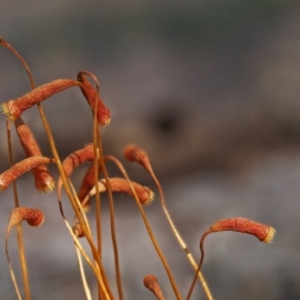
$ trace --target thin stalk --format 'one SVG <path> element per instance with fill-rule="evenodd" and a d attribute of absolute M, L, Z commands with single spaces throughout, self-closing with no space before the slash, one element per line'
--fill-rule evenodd
<path fill-rule="evenodd" d="M 86 280 L 84 269 L 81 256 L 80 251 L 75 242 L 74 241 L 79 268 L 82 280 L 83 285 L 85 292 L 87 300 L 92 300 L 91 294 L 89 289 L 88 284 Z M 78 198 L 74 187 L 71 181 L 69 180 L 70 187 L 73 193 L 73 194 L 78 206 L 79 206 L 81 213 L 82 211 L 83 218 L 89 231 L 90 231 L 88 220 L 87 221 L 86 215 L 84 212 L 84 210 Z M 75 223 L 76 217 L 74 217 L 73 222 L 73 226 Z M 75 232 L 74 232 L 77 238 L 78 238 L 78 234 Z M 97 279 L 98 281 L 98 277 L 97 274 L 95 274 Z M 100 284 L 99 280 L 98 283 Z"/>
<path fill-rule="evenodd" d="M 70 225 L 67 220 L 63 213 L 63 218 L 69 231 L 72 231 L 72 236 L 76 247 L 76 253 L 78 249 L 79 250 L 85 258 L 88 263 L 94 272 L 96 276 L 98 283 L 101 287 L 102 289 L 105 288 L 102 278 L 99 272 L 100 272 L 97 264 L 94 266 L 89 258 L 87 254 L 79 242 L 77 235 L 75 235 Z M 88 221 L 84 212 L 84 210 L 76 194 L 75 188 L 74 187 L 71 181 L 69 179 L 69 185 L 80 211 L 81 212 L 86 225 L 90 233 L 90 230 L 88 222 Z M 106 290 L 104 294 L 106 298 L 109 297 L 109 296 Z M 84 274 L 81 273 L 81 275 L 85 278 Z M 83 284 L 85 285 L 84 281 Z M 74 219 L 73 222 L 74 224 Z"/>
<path fill-rule="evenodd" d="M 99 267 L 102 278 L 108 293 L 111 299 L 113 299 L 112 293 L 110 289 L 107 277 L 103 268 L 102 263 L 97 250 L 93 242 L 91 235 L 90 235 L 85 223 L 77 205 L 76 201 L 73 196 L 69 186 L 68 181 L 61 163 L 55 144 L 49 124 L 47 120 L 42 106 L 38 103 L 37 105 L 45 128 L 52 153 L 54 158 L 55 158 L 58 169 L 67 195 L 69 199 L 73 209 L 85 235 L 88 242 L 91 248 L 93 256 Z"/>
<path fill-rule="evenodd" d="M 81 276 L 84 289 L 86 295 L 86 299 L 88 300 L 92 300 L 92 298 L 90 290 L 88 284 L 86 280 L 84 269 L 81 257 L 80 251 L 77 246 L 75 246 L 76 254 L 78 262 L 78 264 Z"/>
<path fill-rule="evenodd" d="M 95 100 L 95 106 L 93 116 L 93 136 L 94 158 L 94 170 L 95 182 L 98 182 L 99 156 L 100 158 L 102 155 L 102 148 L 98 146 L 98 138 L 97 131 L 98 133 L 97 118 L 97 112 L 98 102 L 96 98 Z M 101 261 L 102 263 L 102 237 L 101 216 L 101 202 L 99 190 L 96 189 L 96 229 L 97 243 L 97 247 L 98 253 Z M 102 293 L 100 288 L 98 286 L 98 298 L 102 300 Z M 97 80 L 94 81 L 96 81 L 97 91 L 97 95 L 99 92 L 99 84 Z"/>
<path fill-rule="evenodd" d="M 113 247 L 115 264 L 116 276 L 117 284 L 119 299 L 122 300 L 124 299 L 123 293 L 121 276 L 119 259 L 117 242 L 115 224 L 115 216 L 113 199 L 111 187 L 109 183 L 109 179 L 107 170 L 104 161 L 103 156 L 101 156 L 100 159 L 105 179 L 108 184 L 107 187 L 107 191 L 109 200 L 110 212 L 111 232 Z"/>
<path fill-rule="evenodd" d="M 210 232 L 206 231 L 202 236 L 200 242 L 200 246 L 201 258 L 196 270 L 196 272 L 191 285 L 189 290 L 188 293 L 186 300 L 189 300 L 193 291 L 197 278 L 197 275 L 200 271 L 203 263 L 204 257 L 204 253 L 203 242 L 206 237 Z"/>
<path fill-rule="evenodd" d="M 94 168 L 95 182 L 98 182 L 99 156 L 100 158 L 102 155 L 102 151 L 101 147 L 98 147 L 98 136 L 97 131 L 98 133 L 97 116 L 97 111 L 98 101 L 95 101 L 95 108 L 93 118 L 93 135 L 94 157 Z M 97 240 L 97 246 L 100 259 L 102 259 L 102 241 L 101 220 L 101 206 L 100 195 L 99 190 L 96 190 L 96 218 Z"/>
<path fill-rule="evenodd" d="M 13 269 L 11 261 L 9 254 L 8 247 L 8 241 L 9 231 L 6 232 L 5 243 L 5 249 L 7 260 L 9 265 L 9 269 L 12 280 L 17 296 L 18 300 L 22 300 L 22 299 L 18 285 L 16 279 Z"/>
<path fill-rule="evenodd" d="M 25 251 L 23 238 L 22 225 L 18 223 L 17 228 L 17 234 L 18 248 L 20 260 L 21 269 L 25 295 L 26 300 L 31 300 L 30 286 L 28 274 L 28 270 L 27 265 Z M 11 129 L 10 124 L 7 120 L 6 123 L 7 139 L 9 158 L 9 159 L 11 167 L 14 163 L 12 150 L 11 137 Z M 15 208 L 19 206 L 19 202 L 16 182 L 14 180 L 13 185 L 13 190 Z M 12 270 L 11 263 L 9 262 L 11 270 Z M 13 273 L 11 273 L 12 275 L 12 279 L 13 277 Z M 8 256 L 8 252 L 7 250 L 7 254 Z M 17 295 L 18 293 L 16 289 Z"/>
<path fill-rule="evenodd" d="M 24 286 L 25 296 L 26 300 L 30 300 L 31 298 L 29 278 L 24 245 L 22 229 L 22 225 L 18 223 L 17 228 L 17 236 L 19 253 L 21 268 L 23 282 Z M 6 41 L 0 36 L 0 45 L 6 48 L 10 51 L 19 59 L 21 63 L 24 67 L 29 78 L 30 84 L 33 90 L 35 86 L 32 74 L 29 67 L 23 57 Z M 8 146 L 8 150 L 10 163 L 11 167 L 14 163 L 12 151 L 10 124 L 7 120 L 6 122 L 7 136 Z M 17 186 L 15 182 L 13 182 L 13 191 L 15 208 L 19 206 L 19 201 L 18 197 Z"/>
<path fill-rule="evenodd" d="M 0 36 L 0 46 L 6 47 L 8 49 L 19 59 L 21 63 L 24 67 L 26 71 L 30 81 L 30 84 L 33 90 L 35 87 L 34 81 L 29 67 L 24 59 L 11 45 Z"/>
<path fill-rule="evenodd" d="M 157 253 L 159 256 L 166 271 L 172 287 L 177 300 L 182 300 L 181 296 L 174 278 L 166 259 L 165 258 L 161 249 L 154 235 L 151 227 L 144 210 L 141 204 L 128 176 L 126 171 L 125 170 L 122 165 L 115 157 L 109 155 L 104 158 L 109 159 L 113 161 L 118 167 L 122 173 L 123 175 L 129 183 L 136 202 L 137 204 L 147 230 L 150 238 L 155 248 Z"/>
<path fill-rule="evenodd" d="M 79 213 L 76 206 L 76 202 L 73 197 L 68 185 L 67 179 L 64 172 L 54 141 L 51 130 L 49 125 L 42 107 L 40 103 L 37 104 L 48 138 L 48 139 L 52 153 L 56 161 L 57 166 L 59 170 L 67 194 L 69 198 L 76 215 L 80 223 L 83 223 L 82 218 L 78 217 Z M 7 42 L 0 36 L 0 46 L 3 46 L 7 48 L 19 59 L 21 63 L 24 67 L 28 75 L 32 89 L 36 88 L 30 69 L 28 65 L 22 56 Z M 95 249 L 91 236 L 87 230 L 85 224 L 83 224 L 82 229 L 86 236 L 92 250 L 94 256 L 97 261 L 97 257 Z M 78 82 L 78 86 L 84 88 L 84 85 Z M 98 264 L 100 261 L 98 258 Z"/>
<path fill-rule="evenodd" d="M 48 138 L 51 150 L 54 157 L 62 179 L 65 189 L 70 201 L 73 208 L 84 233 L 90 245 L 94 258 L 98 264 L 106 286 L 107 286 L 109 294 L 112 295 L 109 286 L 100 258 L 97 252 L 91 236 L 83 220 L 81 215 L 78 210 L 78 208 L 70 190 L 61 162 L 58 154 L 52 134 L 51 130 L 42 107 L 40 103 L 38 103 L 37 106 L 43 122 Z M 20 54 L 8 43 L 0 37 L 0 46 L 3 46 L 7 48 L 20 60 L 26 71 L 28 75 L 32 89 L 36 87 L 29 67 L 26 62 Z M 79 81 L 78 86 L 84 87 Z M 18 224 L 18 232 L 20 230 Z M 28 286 L 29 289 L 29 283 Z"/>
<path fill-rule="evenodd" d="M 77 237 L 74 233 L 71 227 L 66 218 L 63 218 L 63 219 L 70 234 L 71 235 L 76 246 L 79 250 L 91 268 L 96 276 L 98 282 L 101 287 L 102 291 L 105 296 L 105 299 L 112 300 L 115 298 L 111 298 L 107 290 L 102 277 L 99 268 L 98 264 L 94 265 L 90 259 L 81 245 Z"/>
<path fill-rule="evenodd" d="M 145 169 L 147 170 L 154 181 L 158 189 L 160 195 L 161 203 L 164 213 L 175 236 L 180 246 L 184 251 L 190 263 L 196 271 L 198 268 L 198 266 L 195 260 L 184 241 L 178 231 L 174 224 L 172 219 L 167 209 L 163 192 L 161 186 L 152 169 Z M 201 273 L 199 269 L 197 273 L 198 275 L 199 281 L 200 281 L 206 296 L 208 300 L 213 300 L 213 297 L 202 273 Z"/>
<path fill-rule="evenodd" d="M 100 135 L 100 131 L 98 125 L 97 115 L 98 107 L 99 103 L 96 97 L 95 102 L 94 112 L 93 127 L 93 135 L 94 149 L 94 153 L 98 153 L 96 150 L 98 147 L 99 156 L 97 154 L 94 160 L 94 166 L 95 182 L 98 182 L 98 163 L 100 162 L 101 167 L 104 173 L 105 180 L 108 180 L 108 173 L 103 159 L 102 140 Z M 121 278 L 118 250 L 116 235 L 114 207 L 112 193 L 110 185 L 107 190 L 109 199 L 110 213 L 111 233 L 113 246 L 115 266 L 116 273 L 116 277 L 119 299 L 122 300 L 124 299 L 123 294 Z M 101 226 L 101 222 L 100 213 L 101 206 L 99 188 L 96 184 L 96 209 L 97 227 L 97 231 L 99 225 Z M 88 76 L 92 78 L 96 84 L 97 95 L 100 92 L 99 83 L 96 77 L 92 74 L 88 72 L 83 72 Z M 101 228 L 100 226 L 99 231 L 99 238 L 101 243 Z"/>

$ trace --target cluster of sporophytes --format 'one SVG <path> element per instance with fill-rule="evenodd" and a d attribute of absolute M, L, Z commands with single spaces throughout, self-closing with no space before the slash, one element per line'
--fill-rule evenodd
<path fill-rule="evenodd" d="M 152 202 L 155 194 L 148 188 L 130 180 L 123 166 L 116 157 L 102 154 L 100 128 L 110 124 L 110 111 L 103 102 L 99 94 L 99 84 L 95 75 L 86 71 L 79 71 L 76 80 L 70 79 L 58 79 L 40 86 L 36 87 L 29 68 L 25 61 L 15 49 L 6 41 L 0 37 L 0 45 L 8 49 L 20 60 L 28 75 L 32 90 L 19 98 L 2 103 L 1 108 L 6 117 L 7 141 L 11 167 L 0 175 L 0 192 L 12 185 L 15 208 L 12 210 L 5 238 L 5 249 L 12 280 L 18 299 L 22 299 L 9 255 L 8 246 L 8 238 L 12 227 L 17 226 L 18 232 L 18 247 L 20 254 L 25 299 L 31 299 L 23 241 L 21 222 L 25 220 L 32 226 L 38 226 L 42 224 L 44 219 L 44 212 L 37 208 L 26 207 L 20 206 L 16 186 L 16 180 L 26 172 L 32 171 L 35 181 L 35 186 L 38 191 L 46 193 L 52 192 L 57 185 L 57 198 L 61 215 L 73 241 L 77 256 L 79 268 L 86 299 L 92 299 L 91 294 L 83 266 L 83 259 L 91 269 L 97 281 L 98 291 L 98 299 L 124 299 L 120 272 L 119 251 L 116 237 L 113 194 L 118 192 L 131 195 L 135 201 L 153 245 L 166 271 L 176 299 L 184 299 L 180 292 L 164 255 L 155 237 L 144 210 L 144 206 Z M 41 102 L 60 92 L 74 86 L 79 87 L 93 114 L 93 139 L 91 143 L 73 152 L 62 161 L 57 151 L 50 127 L 42 107 Z M 185 298 L 190 299 L 197 278 L 202 286 L 207 299 L 214 299 L 201 272 L 201 268 L 204 257 L 204 241 L 207 235 L 214 232 L 227 231 L 234 231 L 254 235 L 262 242 L 271 243 L 276 230 L 270 226 L 243 218 L 223 219 L 213 224 L 202 236 L 200 240 L 200 250 L 201 258 L 199 263 L 196 262 L 176 228 L 167 209 L 161 186 L 153 170 L 147 153 L 136 145 L 129 144 L 124 151 L 124 156 L 129 161 L 138 163 L 147 172 L 156 185 L 163 211 L 178 242 L 195 272 L 194 278 Z M 111 235 L 113 247 L 116 281 L 118 295 L 112 294 L 112 284 L 107 278 L 105 266 L 102 260 L 102 244 L 100 211 L 101 205 L 100 195 L 105 192 L 108 196 L 111 222 Z M 21 118 L 23 113 L 35 105 L 37 106 L 45 129 L 53 157 L 44 157 L 41 152 L 39 146 L 30 129 Z M 12 162 L 11 123 L 15 125 L 16 132 L 27 158 L 16 163 Z M 147 274 L 143 281 L 145 287 L 153 292 L 155 299 L 164 299 L 163 290 L 154 274 Z M 77 191 L 70 180 L 70 176 L 74 169 L 84 162 L 90 162 L 90 166 L 82 180 L 81 186 Z M 61 196 L 62 186 L 65 190 L 69 201 L 74 212 L 74 218 L 70 222 L 65 216 Z M 96 235 L 94 239 L 87 213 L 90 207 L 90 199 L 95 195 Z M 105 164 L 110 160 L 119 168 L 122 178 L 110 178 Z M 47 168 L 47 164 L 55 164 L 59 172 L 58 181 L 53 178 Z M 86 250 L 82 245 L 82 240 L 86 240 L 90 251 Z"/>

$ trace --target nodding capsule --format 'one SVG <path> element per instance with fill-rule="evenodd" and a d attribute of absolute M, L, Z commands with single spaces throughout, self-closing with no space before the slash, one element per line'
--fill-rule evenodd
<path fill-rule="evenodd" d="M 55 160 L 51 158 L 39 156 L 33 156 L 35 157 L 30 157 L 23 160 L 17 163 L 7 170 L 1 174 L 0 175 L 0 191 L 1 191 L 5 190 L 8 186 L 20 176 L 36 167 L 55 162 Z"/>
<path fill-rule="evenodd" d="M 95 77 L 92 73 L 85 71 L 80 71 L 77 76 L 77 80 L 83 84 L 80 88 L 82 92 L 93 112 L 95 111 L 96 100 L 97 102 L 98 100 L 97 107 L 97 121 L 99 125 L 104 127 L 105 126 L 109 124 L 111 119 L 110 115 L 110 111 L 105 105 L 99 95 L 98 92 L 92 85 L 85 77 L 86 76 L 92 77 L 97 84 L 98 82 L 96 76 Z"/>
<path fill-rule="evenodd" d="M 44 221 L 44 216 L 43 212 L 39 209 L 35 208 L 21 207 L 17 207 L 12 210 L 8 227 L 8 230 L 20 223 L 22 221 L 26 220 L 29 225 L 36 227 L 41 225 Z"/>
<path fill-rule="evenodd" d="M 42 156 L 42 154 L 38 144 L 32 132 L 29 127 L 25 124 L 21 118 L 20 118 L 15 121 L 16 132 L 19 138 L 21 144 L 27 157 Z M 35 179 L 35 185 L 38 191 L 47 193 L 52 191 L 55 186 L 55 182 L 53 178 L 50 174 L 46 165 L 42 165 L 31 169 Z"/>
<path fill-rule="evenodd" d="M 162 300 L 166 299 L 164 297 L 156 276 L 151 274 L 145 276 L 143 280 L 144 286 L 148 289 L 155 295 L 158 300 Z"/>

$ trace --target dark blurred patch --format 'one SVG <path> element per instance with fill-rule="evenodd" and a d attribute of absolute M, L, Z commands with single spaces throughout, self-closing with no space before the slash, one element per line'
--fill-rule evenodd
<path fill-rule="evenodd" d="M 168 103 L 170 104 L 167 106 L 161 107 L 155 110 L 152 116 L 153 119 L 151 120 L 150 121 L 156 133 L 164 138 L 174 138 L 178 132 L 180 127 L 184 121 L 184 111 L 179 108 L 175 107 L 172 107 L 172 103 Z"/>

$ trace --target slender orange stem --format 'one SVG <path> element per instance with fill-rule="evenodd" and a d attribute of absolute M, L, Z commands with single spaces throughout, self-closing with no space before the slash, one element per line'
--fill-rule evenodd
<path fill-rule="evenodd" d="M 186 254 L 188 260 L 195 270 L 197 269 L 197 265 L 192 255 L 183 239 L 179 233 L 168 211 L 165 201 L 164 195 L 160 183 L 155 175 L 153 170 L 148 156 L 146 152 L 137 146 L 135 145 L 129 145 L 125 148 L 124 153 L 125 157 L 130 161 L 135 161 L 141 165 L 150 175 L 155 183 L 159 191 L 161 202 L 162 208 L 165 215 L 173 233 L 175 236 L 180 246 Z M 213 300 L 213 298 L 209 288 L 204 277 L 200 271 L 197 273 L 205 294 L 208 300 Z"/>
<path fill-rule="evenodd" d="M 146 228 L 153 245 L 166 271 L 172 287 L 177 300 L 181 300 L 182 298 L 181 296 L 173 275 L 165 257 L 153 233 L 152 229 L 148 220 L 146 214 L 140 201 L 137 194 L 136 193 L 134 188 L 131 184 L 131 182 L 127 173 L 121 163 L 114 157 L 109 155 L 104 157 L 107 158 L 105 159 L 111 160 L 117 165 L 123 175 L 127 180 L 131 187 L 132 193 L 133 194 L 144 222 Z"/>
<path fill-rule="evenodd" d="M 26 258 L 23 238 L 22 225 L 18 223 L 17 228 L 17 234 L 18 246 L 22 275 L 23 283 L 24 287 L 25 297 L 26 300 L 30 300 L 31 298 L 30 285 L 28 273 L 27 263 Z M 13 155 L 12 151 L 11 136 L 10 124 L 7 120 L 6 122 L 7 140 L 10 165 L 12 166 L 14 163 Z M 13 189 L 14 201 L 15 207 L 19 207 L 19 202 L 16 182 L 14 180 L 13 185 Z M 8 259 L 9 259 L 8 250 L 7 248 L 6 251 Z M 11 263 L 9 260 L 10 268 L 12 269 Z M 17 295 L 18 293 L 16 289 Z"/>
<path fill-rule="evenodd" d="M 23 239 L 22 226 L 20 223 L 17 227 L 17 235 L 18 245 L 22 275 L 25 293 L 26 300 L 31 299 L 30 286 L 28 274 L 26 258 Z M 29 67 L 23 57 L 6 41 L 0 36 L 0 45 L 8 49 L 18 58 L 25 69 L 29 78 L 32 89 L 35 87 L 34 81 Z M 14 163 L 12 152 L 11 140 L 10 135 L 10 125 L 7 120 L 6 124 L 9 155 L 10 165 L 12 166 Z M 15 207 L 19 206 L 18 194 L 17 190 L 17 186 L 15 182 L 13 182 L 13 193 L 14 197 Z"/>
<path fill-rule="evenodd" d="M 99 267 L 102 278 L 103 276 L 103 281 L 106 289 L 111 299 L 114 299 L 111 292 L 108 281 L 103 268 L 101 260 L 98 253 L 97 249 L 94 244 L 91 236 L 80 212 L 77 204 L 71 191 L 63 168 L 61 162 L 60 158 L 58 154 L 49 124 L 47 120 L 42 106 L 38 102 L 38 108 L 45 128 L 50 146 L 52 153 L 54 157 L 61 177 L 68 197 L 73 209 L 85 235 L 88 242 L 91 248 L 93 256 Z"/>

